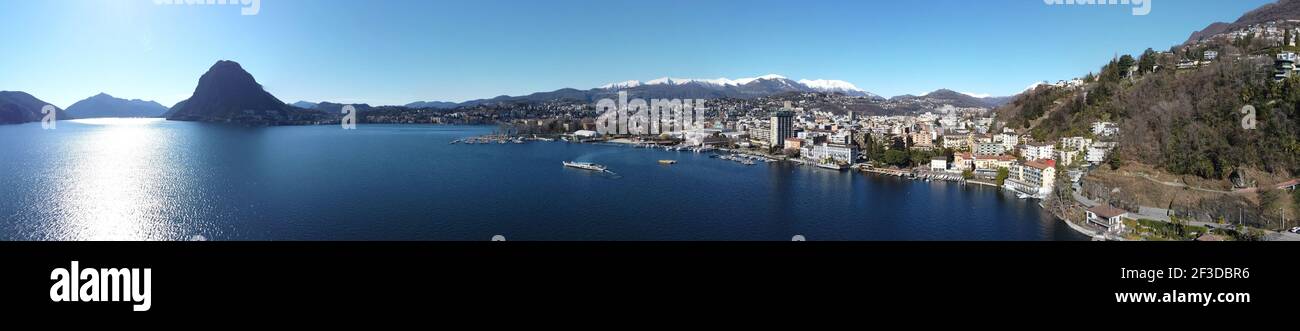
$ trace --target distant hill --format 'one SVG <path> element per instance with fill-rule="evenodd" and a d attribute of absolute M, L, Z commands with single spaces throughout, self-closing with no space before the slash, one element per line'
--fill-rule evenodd
<path fill-rule="evenodd" d="M 236 62 L 223 60 L 216 63 L 199 79 L 198 85 L 190 98 L 175 105 L 165 116 L 168 120 L 211 122 L 227 122 L 266 125 L 288 124 L 292 122 L 312 121 L 312 116 L 321 112 L 306 110 L 288 105 L 264 90 L 260 84 Z"/>
<path fill-rule="evenodd" d="M 309 102 L 305 101 L 299 101 L 292 104 L 291 105 L 299 108 L 306 109 L 314 109 L 316 108 L 318 104 L 316 103 Z"/>
<path fill-rule="evenodd" d="M 104 93 L 100 93 L 89 98 L 79 101 L 68 107 L 67 112 L 70 116 L 77 118 L 133 117 L 160 117 L 168 111 L 167 107 L 152 101 L 120 99 Z"/>
<path fill-rule="evenodd" d="M 450 109 L 458 107 L 460 104 L 452 102 L 432 101 L 417 101 L 405 105 L 405 107 L 416 109 Z"/>
<path fill-rule="evenodd" d="M 346 104 L 335 103 L 329 102 L 319 102 L 314 109 L 327 113 L 332 114 L 341 114 L 343 108 Z M 367 104 L 352 104 L 358 112 L 369 111 L 373 109 L 373 107 Z"/>
<path fill-rule="evenodd" d="M 1003 105 L 1015 98 L 1014 96 L 1000 97 L 977 97 L 947 89 L 940 89 L 922 96 L 906 95 L 889 98 L 893 101 L 907 101 L 927 99 L 935 103 L 951 105 L 955 107 L 980 108 L 995 108 Z"/>
<path fill-rule="evenodd" d="M 1003 106 L 1007 104 L 1016 99 L 1020 95 L 1015 95 L 1011 96 L 993 96 L 989 97 L 981 98 L 985 103 L 994 108 Z"/>
<path fill-rule="evenodd" d="M 50 104 L 24 92 L 10 91 L 0 91 L 0 124 L 15 124 L 41 121 L 46 115 L 41 113 L 42 108 Z M 60 120 L 69 119 L 73 118 L 61 109 L 55 106 L 56 112 L 56 118 Z"/>
<path fill-rule="evenodd" d="M 1243 15 L 1232 23 L 1216 22 L 1199 31 L 1192 33 L 1186 43 L 1193 43 L 1214 35 L 1249 27 L 1250 25 L 1259 24 L 1275 21 L 1283 21 L 1287 20 L 1300 19 L 1300 0 L 1279 0 L 1278 2 L 1264 5 Z"/>

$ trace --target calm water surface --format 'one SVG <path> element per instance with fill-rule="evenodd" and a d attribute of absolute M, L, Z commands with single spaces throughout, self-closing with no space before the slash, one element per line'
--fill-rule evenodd
<path fill-rule="evenodd" d="M 1086 240 L 1034 204 L 990 188 L 949 183 L 912 181 L 778 164 L 743 165 L 689 152 L 671 152 L 602 145 L 556 143 L 449 145 L 451 140 L 488 133 L 492 127 L 401 125 L 362 125 L 355 131 L 332 126 L 256 128 L 147 119 L 102 119 L 59 122 L 56 130 L 42 130 L 38 123 L 0 126 L 0 240 L 487 240 L 498 234 L 513 240 L 786 240 L 800 234 L 812 240 Z M 592 161 L 609 166 L 618 175 L 604 175 L 561 167 L 564 160 Z M 658 166 L 659 159 L 679 159 L 677 166 Z"/>

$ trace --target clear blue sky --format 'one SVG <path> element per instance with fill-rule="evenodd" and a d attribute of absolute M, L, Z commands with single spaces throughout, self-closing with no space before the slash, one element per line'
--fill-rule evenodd
<path fill-rule="evenodd" d="M 989 95 L 1014 95 L 1035 81 L 1067 79 L 1094 71 L 1116 54 L 1136 53 L 1148 47 L 1165 50 L 1213 21 L 1230 21 L 1271 0 L 1153 0 L 1150 16 L 1132 16 L 1130 6 L 1047 6 L 1043 0 L 770 1 L 764 0 L 515 0 L 262 0 L 259 15 L 241 16 L 238 6 L 161 6 L 150 0 L 0 0 L 0 90 L 23 90 L 61 107 L 103 91 L 119 97 L 156 100 L 168 106 L 189 96 L 201 74 L 218 59 L 237 60 L 271 92 L 287 102 L 300 100 L 401 105 L 416 100 L 455 101 L 553 90 L 566 87 L 589 88 L 616 81 L 652 79 L 665 76 L 688 78 L 750 77 L 773 73 L 796 79 L 840 79 L 880 95 L 918 94 L 941 88 Z"/>

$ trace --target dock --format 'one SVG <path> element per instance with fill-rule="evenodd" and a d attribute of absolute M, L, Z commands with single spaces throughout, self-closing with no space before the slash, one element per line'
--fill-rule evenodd
<path fill-rule="evenodd" d="M 869 167 L 860 167 L 859 169 L 864 172 L 892 176 L 910 178 L 914 176 L 913 172 L 909 170 L 900 170 L 888 169 Z"/>

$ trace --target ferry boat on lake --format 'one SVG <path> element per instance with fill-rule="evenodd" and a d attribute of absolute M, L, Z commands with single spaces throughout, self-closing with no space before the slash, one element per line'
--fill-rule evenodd
<path fill-rule="evenodd" d="M 566 161 L 562 163 L 566 167 L 592 171 L 603 172 L 607 172 L 608 168 L 605 166 L 593 163 L 583 162 L 570 162 Z"/>

